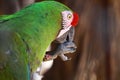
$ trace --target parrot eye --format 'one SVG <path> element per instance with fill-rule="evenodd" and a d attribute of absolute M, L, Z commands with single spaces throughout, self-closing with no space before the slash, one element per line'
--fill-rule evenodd
<path fill-rule="evenodd" d="M 68 13 L 67 18 L 69 21 L 72 17 L 72 15 L 70 14 L 69 15 Z"/>
<path fill-rule="evenodd" d="M 65 33 L 69 31 L 71 27 L 73 27 L 77 24 L 79 19 L 78 14 L 71 12 L 73 11 L 65 10 L 67 11 L 63 11 L 61 12 L 62 16 L 62 24 L 61 29 L 57 37 L 58 38 L 64 34 Z"/>
<path fill-rule="evenodd" d="M 71 23 L 73 19 L 73 13 L 70 11 L 63 11 L 62 14 L 62 20 L 63 18 L 62 24 L 63 28 L 66 28 L 71 27 Z"/>
<path fill-rule="evenodd" d="M 68 31 L 69 31 L 72 25 L 71 25 L 73 18 L 73 12 L 68 10 L 69 11 L 65 11 L 61 12 L 62 16 L 62 27 L 57 37 L 58 38 Z"/>

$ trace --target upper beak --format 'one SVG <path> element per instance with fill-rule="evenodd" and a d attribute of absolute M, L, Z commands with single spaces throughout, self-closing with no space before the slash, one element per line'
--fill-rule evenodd
<path fill-rule="evenodd" d="M 69 27 L 68 29 L 64 30 L 64 29 L 60 31 L 57 37 L 56 41 L 60 43 L 62 43 L 66 41 L 66 40 L 71 41 L 73 41 L 74 37 L 74 33 L 75 33 L 74 27 Z M 67 38 L 68 36 L 68 40 Z"/>
<path fill-rule="evenodd" d="M 69 26 L 69 27 L 61 29 L 57 37 L 58 38 L 62 36 L 64 34 L 70 30 L 71 26 Z"/>

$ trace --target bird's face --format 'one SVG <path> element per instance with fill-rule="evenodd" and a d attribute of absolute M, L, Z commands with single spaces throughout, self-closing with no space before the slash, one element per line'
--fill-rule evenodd
<path fill-rule="evenodd" d="M 79 14 L 74 13 L 71 11 L 64 11 L 61 13 L 62 17 L 62 29 L 60 30 L 58 36 L 57 34 L 57 39 L 61 38 L 61 36 L 62 38 L 64 34 L 69 31 L 71 27 L 75 27 L 78 23 L 79 18 L 78 15 Z"/>

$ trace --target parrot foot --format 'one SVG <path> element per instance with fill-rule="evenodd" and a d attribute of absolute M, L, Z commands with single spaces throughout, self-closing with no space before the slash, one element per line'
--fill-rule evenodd
<path fill-rule="evenodd" d="M 58 55 L 63 61 L 71 60 L 71 58 L 69 58 L 63 54 L 72 53 L 74 53 L 75 52 L 77 47 L 76 46 L 74 42 L 73 41 L 75 31 L 74 28 L 71 28 L 69 31 L 59 38 L 56 40 L 60 43 L 59 44 L 55 50 L 47 52 L 46 53 L 44 58 L 43 61 L 53 60 L 53 59 L 57 58 Z"/>
<path fill-rule="evenodd" d="M 64 61 L 71 60 L 71 58 L 69 58 L 63 54 L 72 53 L 74 53 L 75 52 L 77 47 L 76 46 L 74 43 L 74 42 L 70 41 L 70 42 L 59 43 L 61 44 L 57 47 L 58 48 L 53 51 L 47 52 L 44 58 L 44 62 L 45 61 L 51 60 L 57 58 L 57 56 L 61 56 L 59 57 Z"/>

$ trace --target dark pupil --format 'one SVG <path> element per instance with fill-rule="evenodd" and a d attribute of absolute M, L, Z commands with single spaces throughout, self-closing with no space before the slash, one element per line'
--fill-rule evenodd
<path fill-rule="evenodd" d="M 68 13 L 68 19 L 72 18 L 71 17 L 70 13 L 69 15 Z"/>

